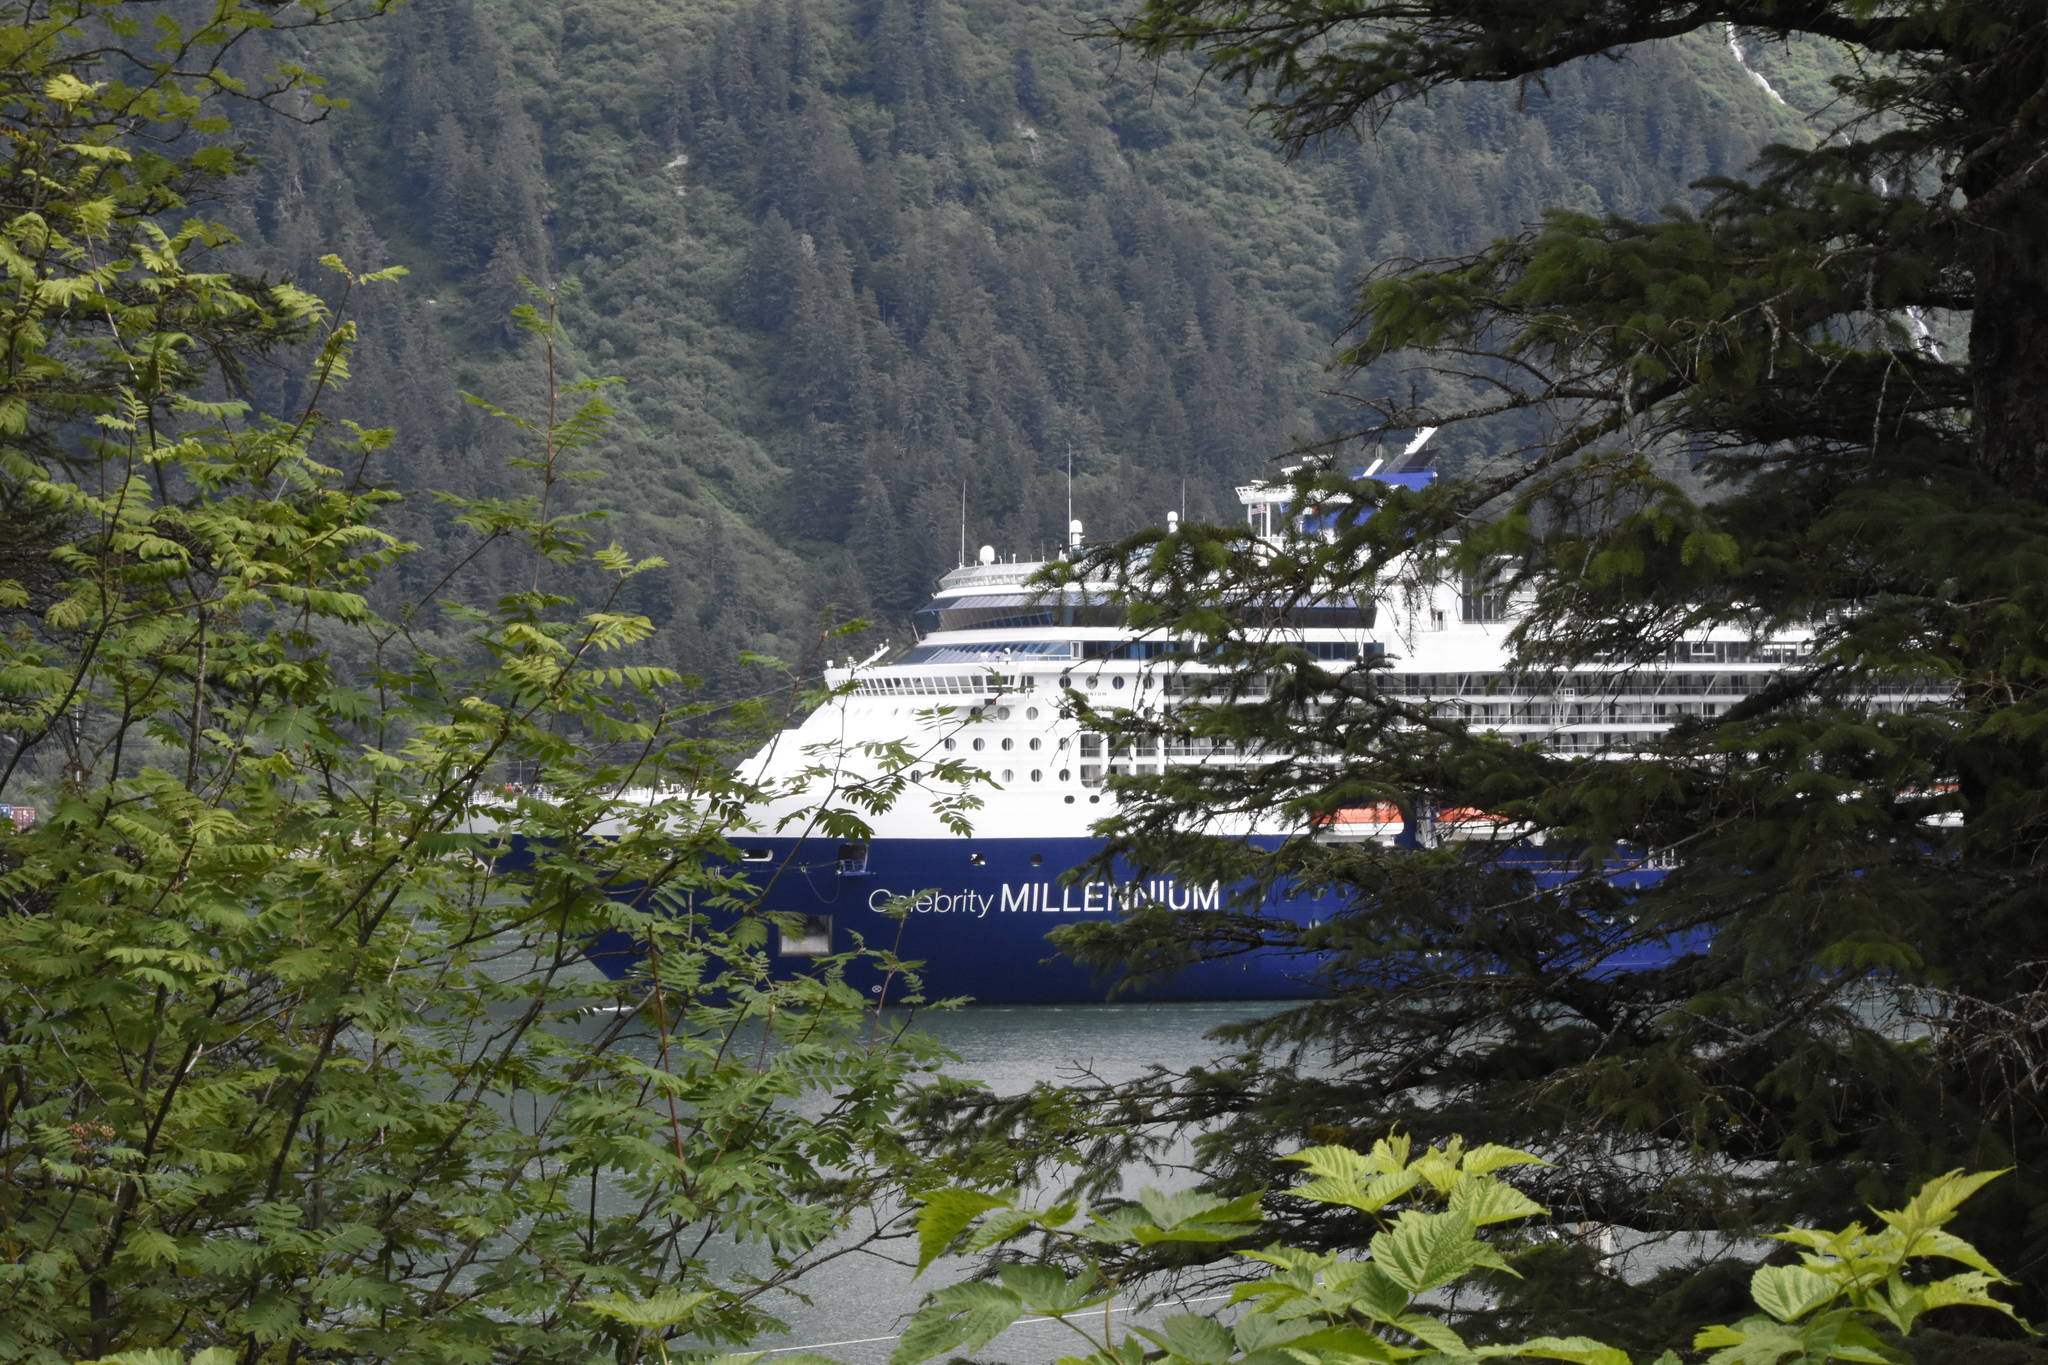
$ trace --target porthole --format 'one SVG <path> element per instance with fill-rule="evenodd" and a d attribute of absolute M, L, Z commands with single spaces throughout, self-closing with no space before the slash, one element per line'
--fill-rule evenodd
<path fill-rule="evenodd" d="M 1026 719 L 1034 720 L 1039 717 L 1039 709 L 1035 706 L 1027 708 L 1025 713 Z"/>
<path fill-rule="evenodd" d="M 1071 794 L 1069 794 L 1064 797 L 1064 802 L 1067 804 L 1075 804 L 1076 798 Z"/>
<path fill-rule="evenodd" d="M 1043 770 L 1037 769 L 1030 770 L 1030 781 L 1036 783 L 1043 780 Z"/>
<path fill-rule="evenodd" d="M 985 747 L 985 739 L 977 738 L 972 741 L 971 747 L 975 751 L 982 751 Z"/>
<path fill-rule="evenodd" d="M 970 866 L 980 867 L 986 865 L 984 855 L 978 852 L 970 853 L 968 861 Z"/>
<path fill-rule="evenodd" d="M 996 714 L 998 719 L 1007 720 L 1011 715 L 1010 708 L 1006 706 L 998 707 Z"/>
<path fill-rule="evenodd" d="M 1122 689 L 1125 685 L 1125 678 L 1119 675 L 1112 678 L 1112 687 L 1115 689 Z"/>
<path fill-rule="evenodd" d="M 1090 804 L 1099 804 L 1100 800 L 1100 796 L 1091 794 L 1088 799 Z"/>
<path fill-rule="evenodd" d="M 1010 738 L 1003 738 L 1000 742 L 1000 748 L 1004 751 L 1011 751 L 1014 747 L 1014 741 Z"/>
<path fill-rule="evenodd" d="M 1009 769 L 1003 769 L 1000 774 L 1000 782 L 1009 783 L 1013 778 L 1013 772 Z"/>
<path fill-rule="evenodd" d="M 948 738 L 942 741 L 942 748 L 949 751 L 955 749 L 956 743 L 955 739 Z"/>
<path fill-rule="evenodd" d="M 1028 748 L 1033 751 L 1039 750 L 1042 746 L 1042 740 L 1035 737 L 1028 740 Z"/>
<path fill-rule="evenodd" d="M 1041 853 L 1034 853 L 1030 855 L 1030 865 L 1034 867 L 1039 867 L 1043 866 L 1045 856 Z"/>
<path fill-rule="evenodd" d="M 1058 775 L 1058 780 L 1062 782 L 1070 781 L 1071 769 L 1064 768 L 1059 770 Z"/>

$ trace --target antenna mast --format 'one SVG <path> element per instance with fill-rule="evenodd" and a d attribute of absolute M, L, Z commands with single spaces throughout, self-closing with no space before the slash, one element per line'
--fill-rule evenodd
<path fill-rule="evenodd" d="M 958 564 L 963 567 L 967 564 L 967 481 L 963 475 L 961 486 L 961 507 L 959 539 L 959 553 Z"/>

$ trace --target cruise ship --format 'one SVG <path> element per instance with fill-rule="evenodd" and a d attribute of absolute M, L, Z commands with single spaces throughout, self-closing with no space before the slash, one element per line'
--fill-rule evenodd
<path fill-rule="evenodd" d="M 743 872 L 763 890 L 759 909 L 779 912 L 772 949 L 788 970 L 862 942 L 919 962 L 923 998 L 969 997 L 983 1003 L 1102 1001 L 1118 984 L 1058 954 L 1045 938 L 1056 927 L 1112 916 L 1138 900 L 1191 911 L 1225 908 L 1240 889 L 1141 869 L 1103 880 L 1081 874 L 1104 847 L 1096 824 L 1117 811 L 1116 774 L 1157 774 L 1174 765 L 1246 762 L 1225 743 L 1152 741 L 1118 751 L 1075 718 L 1077 697 L 1096 708 L 1170 709 L 1218 673 L 1178 641 L 1132 630 L 1104 584 L 1041 585 L 1045 561 L 1006 561 L 984 546 L 975 562 L 948 572 L 916 619 L 914 644 L 826 670 L 833 699 L 770 741 L 747 775 L 782 794 L 753 812 L 733 838 Z M 1796 629 L 1763 641 L 1717 629 L 1673 643 L 1661 660 L 1520 674 L 1509 665 L 1517 602 L 1481 584 L 1409 578 L 1374 603 L 1332 599 L 1292 610 L 1277 629 L 1322 660 L 1373 662 L 1379 686 L 1404 701 L 1569 756 L 1627 753 L 1686 716 L 1714 717 L 1811 653 L 1812 632 Z M 1168 1000 L 1270 999 L 1315 994 L 1314 963 L 1282 952 L 1255 952 L 1195 965 L 1142 991 L 1137 998 Z M 1225 832 L 1266 847 L 1303 836 L 1425 844 L 1479 828 L 1498 841 L 1502 831 L 1480 812 L 1407 812 L 1387 806 L 1342 812 L 1318 831 L 1252 818 Z M 1248 484 L 1236 490 L 1252 529 L 1266 539 L 1314 532 L 1313 516 L 1296 509 L 1285 481 Z M 892 770 L 907 778 L 906 791 L 856 839 L 823 837 L 824 811 L 851 809 L 850 791 Z M 1261 911 L 1309 923 L 1342 911 L 1332 892 L 1272 900 Z M 1603 874 L 1624 889 L 1653 885 L 1667 866 L 1650 850 Z M 616 933 L 591 946 L 599 967 L 622 978 L 638 965 L 634 945 Z M 851 980 L 885 1001 L 904 990 L 904 978 L 855 969 Z M 1418 488 L 1434 476 L 1428 470 L 1373 470 L 1358 474 Z M 964 780 L 939 776 L 956 759 L 979 774 Z M 1412 464 L 1426 432 L 1395 462 Z M 1079 552 L 1081 526 L 1072 524 L 1069 554 Z M 1581 874 L 1560 861 L 1556 877 Z"/>

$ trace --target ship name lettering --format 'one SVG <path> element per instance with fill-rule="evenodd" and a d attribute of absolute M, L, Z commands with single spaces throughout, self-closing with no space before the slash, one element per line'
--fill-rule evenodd
<path fill-rule="evenodd" d="M 990 894 L 964 888 L 954 892 L 924 891 L 909 899 L 907 909 L 913 913 L 986 918 L 989 913 L 1100 914 L 1143 905 L 1157 905 L 1172 909 L 1216 910 L 1222 906 L 1221 884 L 1213 881 L 1203 885 L 1183 886 L 1170 877 L 1126 884 L 1091 882 L 1077 886 L 1050 882 L 1002 883 Z M 883 886 L 872 891 L 865 902 L 870 910 L 879 911 L 902 897 L 893 890 Z"/>

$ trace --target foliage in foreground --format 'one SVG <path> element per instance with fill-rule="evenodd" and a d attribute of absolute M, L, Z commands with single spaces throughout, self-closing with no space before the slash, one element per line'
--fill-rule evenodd
<path fill-rule="evenodd" d="M 1701 204 L 1642 217 L 1563 210 L 1456 260 L 1389 265 L 1365 283 L 1343 364 L 1357 367 L 1369 438 L 1435 425 L 1480 441 L 1540 418 L 1542 439 L 1422 492 L 1359 480 L 1341 448 L 1297 471 L 1299 498 L 1326 511 L 1332 536 L 1261 545 L 1245 528 L 1195 526 L 1134 537 L 1076 572 L 1121 579 L 1134 623 L 1234 664 L 1240 694 L 1103 716 L 1114 745 L 1227 743 L 1271 761 L 1185 766 L 1122 781 L 1111 841 L 1122 864 L 1232 885 L 1336 887 L 1353 908 L 1313 926 L 1255 914 L 1138 915 L 1062 931 L 1066 948 L 1098 964 L 1157 971 L 1262 944 L 1291 955 L 1329 996 L 1227 1031 L 1234 1057 L 1085 1100 L 1046 1096 L 989 1102 L 989 1131 L 1061 1162 L 1081 1134 L 1083 1179 L 1177 1136 L 1219 1194 L 1270 1185 L 1283 1152 L 1400 1128 L 1428 1138 L 1481 1129 L 1554 1160 L 1530 1189 L 1562 1218 L 1663 1233 L 1844 1220 L 1875 1195 L 1953 1168 L 2014 1170 L 2003 1197 L 1968 1209 L 1966 1234 L 2016 1277 L 2023 1312 L 2048 1307 L 2048 882 L 2039 874 L 2048 821 L 2048 221 L 2035 208 L 2048 164 L 2048 11 L 2030 0 L 1471 4 L 1458 0 L 1148 0 L 1119 31 L 1141 53 L 1192 52 L 1251 90 L 1283 142 L 1401 124 L 1393 113 L 1437 90 L 1530 82 L 1673 42 L 1836 45 L 1844 58 L 1813 135 L 1770 148 L 1745 178 L 1707 182 Z M 1452 582 L 1490 577 L 1529 605 L 1514 644 L 1521 698 L 1452 674 L 1426 682 L 1431 706 L 1380 680 L 1420 651 L 1383 632 L 1388 657 L 1332 663 L 1258 629 L 1258 607 L 1307 600 L 1388 601 L 1420 577 Z M 1382 803 L 1488 812 L 1589 874 L 1548 895 L 1480 840 L 1414 852 L 1302 838 L 1268 852 L 1204 834 L 1215 812 L 1286 811 L 1309 830 L 1341 809 Z M 1578 1265 L 1486 1307 L 1511 1322 L 1558 1310 L 1627 1317 L 1634 1342 L 1670 1341 L 1676 1301 Z M 1712 694 L 1672 696 L 1655 737 L 1611 722 L 1609 678 L 1641 684 L 1694 642 L 1735 653 L 1776 642 L 1769 686 L 1745 687 L 1765 666 L 1732 660 Z M 1512 742 L 1488 729 L 1487 708 L 1514 702 L 1571 737 L 1621 733 L 1597 759 Z M 1339 1249 L 1368 1234 L 1347 1209 L 1303 1205 L 1286 1214 L 1296 1241 Z M 1654 849 L 1677 864 L 1656 889 L 1619 893 L 1599 874 Z M 1413 364 L 1469 380 L 1473 401 L 1441 404 L 1398 372 Z M 1713 484 L 1711 498 L 1661 472 L 1675 457 Z"/>
<path fill-rule="evenodd" d="M 1310 1177 L 1287 1192 L 1293 1199 L 1361 1212 L 1376 1228 L 1362 1254 L 1313 1251 L 1279 1242 L 1237 1252 L 1251 1277 L 1231 1289 L 1227 1314 L 1178 1314 L 1148 1328 L 1127 1321 L 1134 1287 L 1122 1283 L 1113 1258 L 1118 1249 L 1180 1243 L 1246 1245 L 1260 1232 L 1259 1199 L 1147 1191 L 1134 1203 L 1094 1212 L 1073 1203 L 1035 1209 L 998 1196 L 951 1188 L 929 1196 L 919 1216 L 920 1270 L 953 1247 L 979 1252 L 1038 1236 L 1072 1271 L 1042 1261 L 998 1263 L 998 1282 L 963 1282 L 935 1292 L 906 1332 L 890 1365 L 913 1365 L 952 1352 L 976 1353 L 1026 1314 L 1054 1320 L 1081 1342 L 1062 1365 L 1319 1365 L 1323 1362 L 1545 1360 L 1587 1365 L 1630 1365 L 1630 1353 L 1587 1336 L 1543 1336 L 1508 1342 L 1468 1342 L 1435 1308 L 1482 1272 L 1513 1275 L 1496 1239 L 1504 1227 L 1546 1212 L 1497 1172 L 1543 1163 L 1526 1153 L 1490 1144 L 1467 1149 L 1458 1140 L 1417 1152 L 1398 1134 L 1362 1152 L 1341 1146 L 1315 1147 L 1290 1156 Z M 1792 1227 L 1772 1235 L 1798 1256 L 1759 1267 L 1748 1285 L 1758 1313 L 1697 1331 L 1692 1344 L 1710 1365 L 1905 1361 L 1911 1358 L 1903 1340 L 1928 1312 L 1958 1306 L 2013 1313 L 1991 1293 L 2004 1279 L 1971 1245 L 1946 1230 L 1962 1203 L 1996 1175 L 1951 1173 L 1929 1181 L 1900 1210 L 1877 1210 L 1875 1231 L 1858 1222 L 1832 1233 Z M 1679 1353 L 1666 1350 L 1655 1365 L 1679 1365 Z"/>
<path fill-rule="evenodd" d="M 772 700 L 722 713 L 697 700 L 692 680 L 632 661 L 652 628 L 615 596 L 653 563 L 595 543 L 557 498 L 607 414 L 594 384 L 550 385 L 546 415 L 517 419 L 537 496 L 452 504 L 471 549 L 520 559 L 519 588 L 471 606 L 453 574 L 424 602 L 373 609 L 405 547 L 378 526 L 391 497 L 359 472 L 394 436 L 334 418 L 355 343 L 354 322 L 296 284 L 238 278 L 210 268 L 224 235 L 185 209 L 242 164 L 217 107 L 232 93 L 252 112 L 308 90 L 296 68 L 263 89 L 221 64 L 250 32 L 346 18 L 342 6 L 221 7 L 187 30 L 155 4 L 0 4 L 0 100 L 9 110 L 0 195 L 0 800 L 37 809 L 31 828 L 0 833 L 0 1361 L 38 1363 L 183 1350 L 231 1360 L 580 1361 L 622 1350 L 627 1331 L 582 1300 L 661 1290 L 699 1295 L 706 1337 L 746 1339 L 765 1325 L 764 1301 L 880 1195 L 900 1154 L 892 1120 L 903 1089 L 935 1064 L 929 1045 L 881 1033 L 830 957 L 798 979 L 769 979 L 772 927 L 751 914 L 750 888 L 720 872 L 735 815 L 765 794 L 731 774 L 735 743 L 784 717 Z M 307 353 L 304 406 L 272 415 L 227 398 L 249 367 Z M 648 941 L 652 969 L 622 990 L 582 962 L 587 939 L 609 930 Z M 579 606 L 550 588 L 573 565 L 612 594 Z M 460 648 L 428 648 L 414 627 L 442 611 Z M 550 315 L 527 311 L 552 375 L 558 346 Z M 333 260 L 350 299 L 397 273 L 352 274 Z"/>

